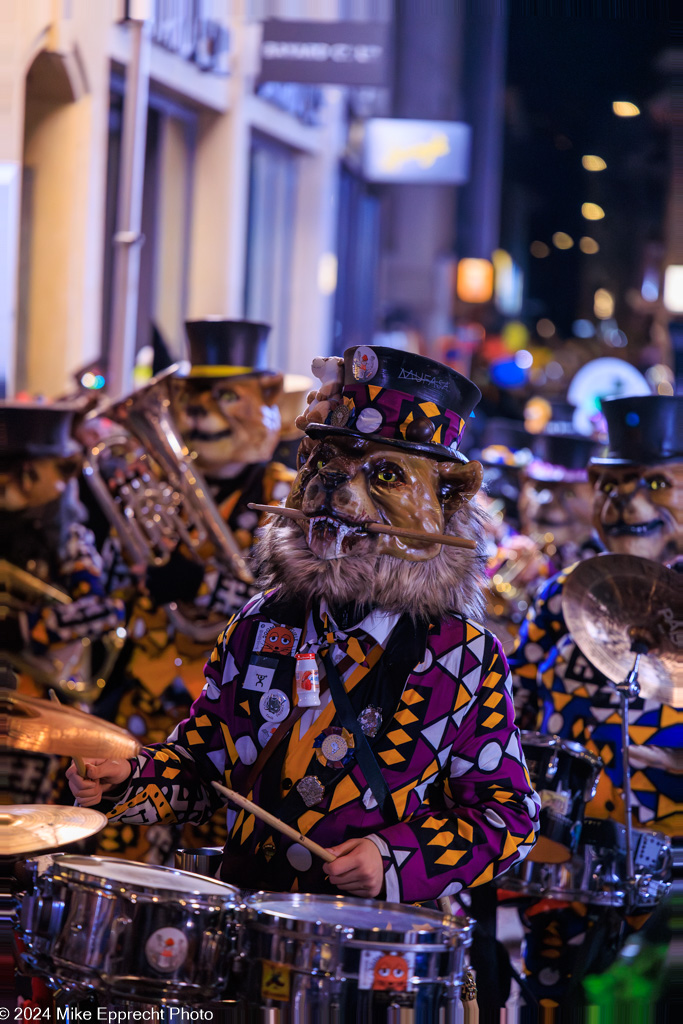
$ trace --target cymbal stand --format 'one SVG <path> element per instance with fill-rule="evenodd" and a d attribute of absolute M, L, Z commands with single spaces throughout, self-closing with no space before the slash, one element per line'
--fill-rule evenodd
<path fill-rule="evenodd" d="M 634 663 L 626 678 L 620 683 L 615 683 L 614 686 L 620 697 L 621 730 L 622 736 L 622 764 L 623 784 L 626 819 L 626 865 L 627 881 L 633 889 L 635 885 L 635 873 L 633 853 L 632 798 L 629 753 L 630 745 L 628 713 L 630 702 L 638 697 L 640 692 L 638 677 L 640 659 L 649 649 L 648 645 L 641 641 L 635 641 L 630 649 L 635 655 Z"/>

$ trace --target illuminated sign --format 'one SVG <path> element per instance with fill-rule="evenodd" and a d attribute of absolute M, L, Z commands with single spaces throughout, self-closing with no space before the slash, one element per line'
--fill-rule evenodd
<path fill-rule="evenodd" d="M 380 182 L 461 184 L 468 181 L 471 132 L 469 125 L 458 122 L 451 122 L 399 119 L 376 118 L 366 121 L 363 156 L 363 169 L 365 178 L 370 181 Z"/>
<path fill-rule="evenodd" d="M 283 20 L 269 19 L 264 22 L 260 53 L 261 69 L 258 84 L 265 82 L 288 82 L 366 86 L 382 86 L 387 84 L 388 52 L 388 25 L 381 23 Z"/>

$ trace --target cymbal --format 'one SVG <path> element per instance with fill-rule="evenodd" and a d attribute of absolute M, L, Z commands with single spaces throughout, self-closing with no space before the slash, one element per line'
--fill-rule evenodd
<path fill-rule="evenodd" d="M 23 856 L 60 848 L 98 833 L 108 823 L 104 813 L 88 808 L 38 804 L 0 806 L 0 856 Z"/>
<path fill-rule="evenodd" d="M 140 745 L 128 732 L 93 715 L 85 713 L 68 705 L 62 705 L 23 694 L 3 687 L 0 691 L 0 750 L 11 749 L 63 756 L 77 755 L 87 758 L 129 758 L 135 756 Z"/>
<path fill-rule="evenodd" d="M 631 555 L 609 554 L 581 562 L 569 575 L 562 595 L 562 608 L 569 631 L 585 657 L 614 683 L 623 682 L 634 664 L 633 642 L 642 641 L 650 648 L 640 659 L 639 673 L 640 695 L 683 709 L 683 623 L 681 615 L 683 584 L 680 574 L 657 563 Z"/>

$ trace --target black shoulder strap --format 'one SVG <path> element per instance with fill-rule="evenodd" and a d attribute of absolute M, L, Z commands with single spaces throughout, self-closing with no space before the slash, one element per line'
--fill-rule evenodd
<path fill-rule="evenodd" d="M 395 825 L 398 821 L 395 807 L 388 787 L 366 737 L 354 712 L 349 698 L 330 655 L 328 651 L 323 657 L 329 687 L 332 699 L 343 726 L 354 735 L 356 757 L 376 801 L 386 821 Z"/>

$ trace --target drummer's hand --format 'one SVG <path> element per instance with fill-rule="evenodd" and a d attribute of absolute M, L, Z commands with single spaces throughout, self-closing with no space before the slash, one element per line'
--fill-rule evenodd
<path fill-rule="evenodd" d="M 330 853 L 334 854 L 336 858 L 335 862 L 325 863 L 324 870 L 333 884 L 343 890 L 359 897 L 375 898 L 380 895 L 384 882 L 383 860 L 379 850 L 371 840 L 363 838 L 348 840 L 337 846 L 328 848 Z"/>
<path fill-rule="evenodd" d="M 84 761 L 86 768 L 86 778 L 80 778 L 76 765 L 72 762 L 66 773 L 76 804 L 83 807 L 88 807 L 98 805 L 106 792 L 126 781 L 131 773 L 131 765 L 127 760 L 101 759 L 89 759 Z"/>

